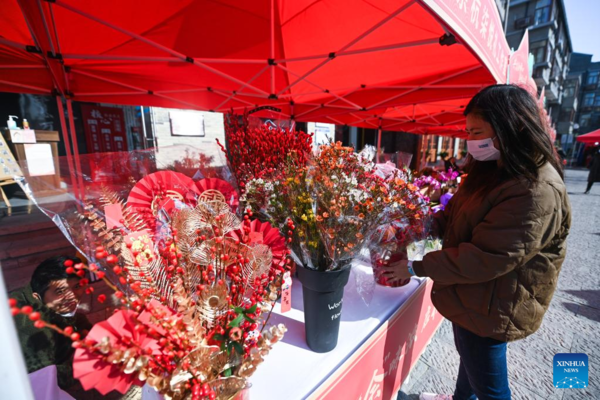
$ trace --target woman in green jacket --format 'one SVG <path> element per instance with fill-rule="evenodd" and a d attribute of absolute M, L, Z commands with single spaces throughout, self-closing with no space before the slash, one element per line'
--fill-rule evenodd
<path fill-rule="evenodd" d="M 468 177 L 444 211 L 435 215 L 437 228 L 444 241 L 443 250 L 427 254 L 421 262 L 404 260 L 390 266 L 387 272 L 392 278 L 405 279 L 412 275 L 431 278 L 434 282 L 431 296 L 435 306 L 453 325 L 456 346 L 461 359 L 454 396 L 421 394 L 423 400 L 510 399 L 506 357 L 507 342 L 524 338 L 537 330 L 551 301 L 566 252 L 566 239 L 570 228 L 571 212 L 561 168 L 535 100 L 526 90 L 512 85 L 496 85 L 484 89 L 474 97 L 465 109 L 468 150 L 471 158 Z"/>

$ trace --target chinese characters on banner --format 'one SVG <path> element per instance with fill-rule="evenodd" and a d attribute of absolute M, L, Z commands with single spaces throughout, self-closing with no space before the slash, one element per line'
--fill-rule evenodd
<path fill-rule="evenodd" d="M 104 107 L 87 104 L 82 104 L 81 106 L 84 129 L 86 135 L 88 152 L 90 153 L 103 152 L 115 152 L 128 150 L 125 128 L 125 120 L 123 110 L 119 108 Z"/>

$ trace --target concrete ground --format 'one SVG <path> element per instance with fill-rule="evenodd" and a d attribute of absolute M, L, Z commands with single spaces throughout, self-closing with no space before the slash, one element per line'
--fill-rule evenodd
<path fill-rule="evenodd" d="M 509 380 L 514 400 L 600 399 L 600 281 L 600 183 L 596 183 L 588 196 L 583 194 L 587 181 L 588 170 L 566 170 L 566 182 L 572 207 L 572 226 L 568 241 L 568 253 L 560 275 L 558 286 L 550 307 L 538 332 L 523 340 L 508 344 Z M 398 400 L 417 399 L 421 392 L 428 392 L 453 394 L 458 370 L 459 358 L 454 345 L 451 325 L 447 320 L 442 325 L 399 392 Z M 589 358 L 589 389 L 557 389 L 553 387 L 553 358 L 556 353 L 572 353 L 585 352 Z"/>

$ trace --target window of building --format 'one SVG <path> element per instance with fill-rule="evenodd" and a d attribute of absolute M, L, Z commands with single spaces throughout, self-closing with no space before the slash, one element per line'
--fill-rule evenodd
<path fill-rule="evenodd" d="M 552 0 L 537 0 L 536 4 L 535 17 L 535 25 L 545 23 L 550 21 L 551 10 L 552 4 Z"/>
<path fill-rule="evenodd" d="M 560 67 L 558 63 L 558 58 L 555 58 L 552 69 L 552 78 L 554 78 L 558 77 L 561 73 L 562 72 Z"/>
<path fill-rule="evenodd" d="M 571 86 L 567 87 L 566 87 L 564 91 L 564 96 L 568 98 L 574 97 L 575 93 L 575 87 Z"/>
<path fill-rule="evenodd" d="M 558 43 L 558 47 L 559 47 L 561 51 L 564 51 L 564 44 L 565 36 L 564 29 L 561 27 L 559 35 Z"/>
<path fill-rule="evenodd" d="M 593 85 L 598 83 L 600 71 L 591 71 L 588 76 L 587 79 L 586 84 L 589 85 Z"/>
<path fill-rule="evenodd" d="M 547 50 L 547 42 L 548 41 L 544 40 L 543 41 L 539 41 L 531 43 L 530 48 L 530 52 L 534 55 L 535 63 L 541 63 L 546 61 L 547 57 L 546 58 Z"/>
<path fill-rule="evenodd" d="M 600 94 L 596 94 L 594 105 L 596 107 L 600 107 Z"/>
<path fill-rule="evenodd" d="M 546 61 L 546 54 L 545 47 L 540 47 L 531 50 L 531 53 L 534 55 L 535 63 L 541 63 L 545 61 Z"/>
<path fill-rule="evenodd" d="M 587 93 L 584 95 L 583 102 L 583 106 L 585 107 L 589 107 L 593 105 L 594 103 L 595 94 L 593 93 Z"/>
<path fill-rule="evenodd" d="M 582 114 L 580 117 L 579 122 L 580 128 L 588 126 L 591 119 L 591 114 Z"/>
<path fill-rule="evenodd" d="M 573 111 L 573 109 L 571 108 L 565 108 L 561 110 L 559 118 L 559 122 L 570 122 L 572 117 Z"/>

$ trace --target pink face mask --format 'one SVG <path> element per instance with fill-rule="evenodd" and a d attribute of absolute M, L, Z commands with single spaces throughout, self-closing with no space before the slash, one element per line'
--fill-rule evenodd
<path fill-rule="evenodd" d="M 471 154 L 474 159 L 478 161 L 488 161 L 499 160 L 501 154 L 499 150 L 495 148 L 493 141 L 496 138 L 486 138 L 488 139 L 476 140 L 468 140 L 467 145 L 468 153 Z"/>

